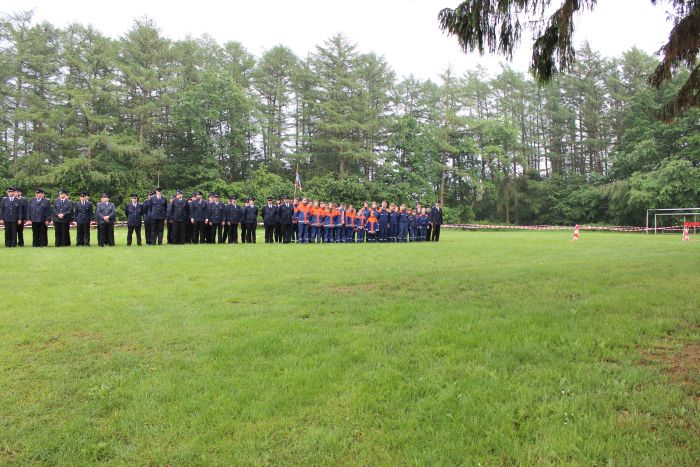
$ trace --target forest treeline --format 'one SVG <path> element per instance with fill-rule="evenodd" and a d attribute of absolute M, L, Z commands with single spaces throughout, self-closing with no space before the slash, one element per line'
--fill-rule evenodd
<path fill-rule="evenodd" d="M 505 66 L 495 77 L 482 70 L 444 70 L 437 82 L 397 76 L 383 56 L 361 51 L 343 34 L 328 38 L 304 58 L 281 44 L 256 57 L 237 41 L 220 44 L 208 37 L 173 40 L 163 36 L 152 19 L 137 20 L 121 38 L 108 38 L 93 27 L 77 24 L 62 28 L 34 21 L 30 12 L 3 16 L 0 26 L 0 182 L 21 186 L 31 194 L 34 187 L 111 193 L 118 204 L 132 191 L 143 193 L 159 184 L 167 189 L 214 191 L 242 196 L 278 196 L 292 192 L 295 169 L 298 165 L 306 195 L 345 202 L 386 199 L 403 203 L 444 201 L 448 221 L 488 221 L 527 224 L 561 224 L 584 223 L 642 224 L 647 207 L 700 207 L 700 109 L 692 109 L 669 124 L 656 119 L 656 112 L 689 76 L 684 70 L 658 91 L 649 87 L 646 81 L 658 59 L 634 48 L 614 59 L 605 58 L 584 43 L 570 72 L 558 75 L 548 86 L 539 87 L 528 77 Z"/>

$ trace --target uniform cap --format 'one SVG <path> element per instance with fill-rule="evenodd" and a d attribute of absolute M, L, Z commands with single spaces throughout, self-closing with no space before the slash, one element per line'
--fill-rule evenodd
<path fill-rule="evenodd" d="M 35 193 L 43 193 L 41 194 L 45 193 L 44 190 L 43 190 L 39 188 L 38 187 L 35 191 Z"/>
<path fill-rule="evenodd" d="M 79 193 L 79 196 L 89 196 L 89 194 L 87 192 L 83 191 Z"/>
<path fill-rule="evenodd" d="M 267 201 L 271 201 L 274 199 L 271 197 L 267 197 Z"/>
<path fill-rule="evenodd" d="M 70 193 L 66 190 L 64 189 L 60 189 L 62 190 L 59 190 L 59 194 L 68 194 Z"/>
<path fill-rule="evenodd" d="M 135 193 L 131 193 L 130 197 L 133 198 L 139 198 L 138 194 Z"/>
<path fill-rule="evenodd" d="M 103 198 L 109 198 L 109 194 L 105 193 L 102 193 L 100 197 Z"/>
<path fill-rule="evenodd" d="M 183 191 L 181 190 L 176 190 L 176 194 L 183 194 Z"/>
<path fill-rule="evenodd" d="M 237 196 L 233 195 L 232 195 L 228 198 L 231 200 L 237 200 Z"/>

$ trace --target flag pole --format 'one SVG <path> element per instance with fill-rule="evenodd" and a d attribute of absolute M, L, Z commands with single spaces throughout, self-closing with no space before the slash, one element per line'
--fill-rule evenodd
<path fill-rule="evenodd" d="M 292 199 L 296 200 L 297 194 L 297 184 L 299 165 L 298 161 L 297 161 L 295 177 L 294 182 L 294 198 Z"/>

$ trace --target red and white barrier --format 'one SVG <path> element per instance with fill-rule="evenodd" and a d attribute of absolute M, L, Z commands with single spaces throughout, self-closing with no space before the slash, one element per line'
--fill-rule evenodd
<path fill-rule="evenodd" d="M 441 228 L 453 228 L 467 230 L 544 230 L 567 231 L 571 231 L 572 226 L 536 225 L 506 225 L 484 224 L 445 224 Z M 579 225 L 579 231 L 628 232 L 634 232 L 638 233 L 649 232 L 654 232 L 654 227 L 649 228 L 634 226 L 595 226 Z M 682 225 L 665 227 L 657 227 L 656 232 L 680 232 L 684 229 Z"/>

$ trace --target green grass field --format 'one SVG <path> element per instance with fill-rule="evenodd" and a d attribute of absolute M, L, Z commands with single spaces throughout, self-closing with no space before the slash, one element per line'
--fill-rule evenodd
<path fill-rule="evenodd" d="M 142 464 L 167 465 L 296 464 L 380 464 L 463 465 L 526 464 L 696 465 L 700 456 L 700 379 L 695 366 L 677 356 L 697 357 L 700 320 L 700 239 L 682 244 L 680 236 L 583 233 L 580 242 L 571 242 L 571 232 L 444 232 L 440 243 L 373 245 L 214 245 L 125 248 L 124 231 L 118 231 L 117 248 L 0 250 L 4 273 L 0 333 L 0 464 Z"/>

